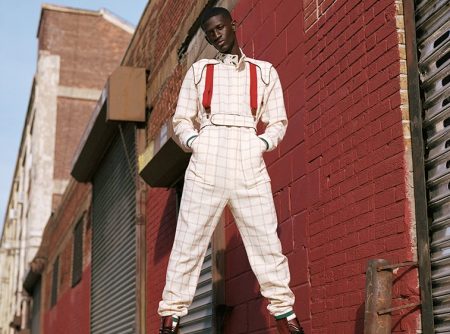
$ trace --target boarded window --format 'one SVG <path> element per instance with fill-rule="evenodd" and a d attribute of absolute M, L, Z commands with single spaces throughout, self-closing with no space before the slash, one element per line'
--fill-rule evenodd
<path fill-rule="evenodd" d="M 72 271 L 72 287 L 78 284 L 81 280 L 82 275 L 83 259 L 83 218 L 81 218 L 76 225 L 74 230 L 73 241 L 74 239 L 73 246 Z"/>
<path fill-rule="evenodd" d="M 51 307 L 52 307 L 56 304 L 57 300 L 58 286 L 59 264 L 59 256 L 58 256 L 55 261 L 53 267 L 52 280 L 51 299 Z"/>

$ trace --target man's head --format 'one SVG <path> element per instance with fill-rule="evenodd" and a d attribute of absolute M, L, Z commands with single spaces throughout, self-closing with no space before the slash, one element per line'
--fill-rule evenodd
<path fill-rule="evenodd" d="M 201 23 L 202 28 L 205 33 L 205 37 L 209 43 L 215 47 L 219 52 L 236 54 L 239 50 L 235 32 L 236 28 L 236 23 L 232 18 L 230 13 L 227 9 L 220 7 L 213 7 L 206 10 L 202 16 Z"/>

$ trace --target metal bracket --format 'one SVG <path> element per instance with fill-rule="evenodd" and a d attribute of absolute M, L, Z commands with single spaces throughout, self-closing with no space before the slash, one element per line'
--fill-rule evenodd
<path fill-rule="evenodd" d="M 416 267 L 418 266 L 418 262 L 414 261 L 407 261 L 405 262 L 388 265 L 383 265 L 376 268 L 378 272 L 386 270 L 391 270 L 403 267 Z M 416 307 L 421 305 L 421 302 L 417 302 L 415 303 L 411 303 L 402 305 L 395 307 L 388 308 L 377 311 L 378 315 L 382 315 L 394 312 L 395 311 L 408 308 Z"/>
<path fill-rule="evenodd" d="M 418 262 L 414 261 L 408 261 L 404 262 L 395 264 L 378 266 L 377 269 L 378 272 L 385 270 L 391 270 L 396 269 L 402 267 L 408 267 L 408 266 L 412 267 L 416 267 L 418 266 Z"/>
<path fill-rule="evenodd" d="M 384 309 L 377 311 L 378 315 L 383 315 L 389 313 L 391 313 L 398 310 L 409 308 L 416 307 L 421 305 L 421 302 L 417 302 L 415 303 L 405 304 L 400 306 Z"/>
<path fill-rule="evenodd" d="M 392 297 L 392 289 L 394 270 L 403 267 L 417 267 L 419 263 L 412 261 L 407 261 L 395 264 L 390 264 L 386 259 L 371 259 L 368 264 L 366 275 L 366 298 L 365 303 L 364 334 L 391 334 L 392 318 L 391 313 L 398 310 L 420 306 L 422 302 L 409 303 L 394 307 L 391 307 Z"/>

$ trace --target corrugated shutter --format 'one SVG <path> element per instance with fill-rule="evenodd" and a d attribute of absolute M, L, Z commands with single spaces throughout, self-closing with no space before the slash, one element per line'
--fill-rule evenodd
<path fill-rule="evenodd" d="M 450 333 L 450 64 L 450 5 L 448 1 L 423 1 L 416 1 L 416 26 L 419 68 L 421 81 L 421 92 L 423 99 L 424 120 L 423 125 L 426 146 L 425 167 L 427 179 L 429 222 L 431 241 L 431 273 L 435 328 L 436 333 Z"/>
<path fill-rule="evenodd" d="M 187 316 L 182 317 L 180 327 L 180 334 L 191 334 L 195 333 L 210 334 L 214 333 L 213 328 L 213 294 L 212 271 L 212 256 L 211 245 L 207 251 L 200 275 L 199 280 L 193 302 L 190 307 Z"/>
<path fill-rule="evenodd" d="M 135 145 L 134 126 L 130 124 L 123 127 L 114 139 L 110 146 L 93 178 L 92 256 L 91 311 L 91 334 L 117 334 L 136 333 L 136 237 L 135 230 L 136 218 L 134 168 L 135 164 Z"/>

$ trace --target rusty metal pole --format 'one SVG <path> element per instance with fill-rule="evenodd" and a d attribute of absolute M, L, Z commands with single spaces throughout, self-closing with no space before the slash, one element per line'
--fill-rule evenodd
<path fill-rule="evenodd" d="M 366 291 L 365 306 L 364 329 L 364 334 L 391 334 L 391 322 L 392 322 L 390 313 L 380 314 L 378 312 L 391 307 L 392 295 L 392 286 L 393 274 L 392 270 L 378 270 L 378 267 L 389 265 L 389 261 L 382 259 L 373 259 L 369 261 L 366 276 Z"/>

